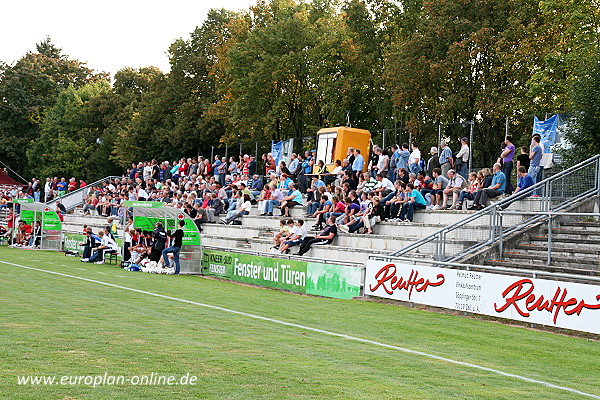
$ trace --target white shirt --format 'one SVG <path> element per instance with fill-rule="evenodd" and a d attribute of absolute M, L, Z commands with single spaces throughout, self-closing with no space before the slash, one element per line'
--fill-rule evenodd
<path fill-rule="evenodd" d="M 307 227 L 304 225 L 300 226 L 302 227 L 297 227 L 295 234 L 299 236 L 299 239 L 304 239 L 307 234 Z"/>
<path fill-rule="evenodd" d="M 409 158 L 409 163 L 411 164 L 415 162 L 415 160 L 419 159 L 420 161 L 421 157 L 421 153 L 419 149 L 418 148 L 414 150 L 413 150 Z"/>
<path fill-rule="evenodd" d="M 118 246 L 116 242 L 111 238 L 107 235 L 104 235 L 101 240 L 101 245 L 102 245 L 108 248 L 108 249 L 117 251 L 118 250 Z"/>
<path fill-rule="evenodd" d="M 389 179 L 385 178 L 384 178 L 379 182 L 377 183 L 376 188 L 380 188 L 382 187 L 385 189 L 394 191 L 393 190 L 395 189 L 393 184 Z"/>
<path fill-rule="evenodd" d="M 240 209 L 240 212 L 245 211 L 250 212 L 251 210 L 252 205 L 250 201 L 247 201 L 243 203 Z"/>
<path fill-rule="evenodd" d="M 456 156 L 457 160 L 460 157 L 462 157 L 463 162 L 468 162 L 469 158 L 469 147 L 467 144 L 463 144 L 460 150 Z"/>

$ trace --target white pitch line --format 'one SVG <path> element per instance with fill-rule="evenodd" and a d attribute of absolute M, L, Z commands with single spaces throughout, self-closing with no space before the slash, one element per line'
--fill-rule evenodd
<path fill-rule="evenodd" d="M 270 322 L 281 325 L 288 326 L 336 337 L 342 338 L 354 341 L 391 349 L 410 354 L 417 355 L 436 360 L 450 363 L 492 373 L 506 377 L 512 378 L 530 383 L 538 384 L 546 387 L 564 391 L 595 399 L 600 399 L 600 396 L 584 392 L 568 387 L 556 385 L 551 383 L 522 376 L 470 363 L 459 361 L 436 355 L 379 342 L 348 335 L 283 321 L 271 318 L 217 306 L 169 296 L 128 287 L 77 276 L 11 263 L 4 261 L 0 261 L 2 263 L 22 268 L 71 278 L 125 290 L 161 298 L 194 305 L 255 319 Z"/>
<path fill-rule="evenodd" d="M 76 267 L 77 270 L 88 271 L 87 269 L 82 268 L 78 268 Z M 43 271 L 42 269 L 41 271 Z"/>

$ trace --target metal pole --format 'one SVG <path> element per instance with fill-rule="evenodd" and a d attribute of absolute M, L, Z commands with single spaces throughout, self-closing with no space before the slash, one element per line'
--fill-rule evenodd
<path fill-rule="evenodd" d="M 383 135 L 382 142 L 382 149 L 385 149 L 386 130 L 384 129 L 383 128 L 383 133 L 382 137 Z"/>
<path fill-rule="evenodd" d="M 214 159 L 214 146 L 211 146 L 211 155 L 210 162 L 212 163 Z"/>
<path fill-rule="evenodd" d="M 469 152 L 469 165 L 468 174 L 470 174 L 472 170 L 473 149 L 473 137 L 474 121 L 471 121 L 470 130 L 469 147 L 470 145 Z"/>
<path fill-rule="evenodd" d="M 547 261 L 547 265 L 551 265 L 552 255 L 552 217 L 550 214 L 548 217 L 548 248 Z"/>
<path fill-rule="evenodd" d="M 499 250 L 500 260 L 503 260 L 503 217 L 502 213 L 498 213 L 499 225 Z"/>
<path fill-rule="evenodd" d="M 226 143 L 225 150 L 225 157 L 227 160 L 228 156 L 228 146 Z"/>
<path fill-rule="evenodd" d="M 439 150 L 441 146 L 441 142 L 442 124 L 440 123 L 438 123 L 438 144 L 437 142 L 438 150 Z"/>
<path fill-rule="evenodd" d="M 255 159 L 258 159 L 258 141 L 256 141 L 255 144 Z"/>
<path fill-rule="evenodd" d="M 506 119 L 505 128 L 505 139 L 509 134 L 509 118 L 507 115 Z"/>

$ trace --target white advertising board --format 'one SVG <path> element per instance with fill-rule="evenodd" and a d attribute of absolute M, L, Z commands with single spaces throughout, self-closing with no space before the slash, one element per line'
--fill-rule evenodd
<path fill-rule="evenodd" d="M 421 266 L 375 260 L 369 260 L 366 265 L 364 294 L 374 296 L 475 313 L 545 325 L 600 334 L 600 286 L 573 283 L 452 269 Z"/>

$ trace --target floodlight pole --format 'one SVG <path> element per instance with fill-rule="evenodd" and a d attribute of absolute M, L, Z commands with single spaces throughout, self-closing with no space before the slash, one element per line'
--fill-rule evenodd
<path fill-rule="evenodd" d="M 469 152 L 469 167 L 468 174 L 470 174 L 472 170 L 473 148 L 473 135 L 474 125 L 474 121 L 470 121 L 470 130 L 469 147 L 470 145 Z"/>

